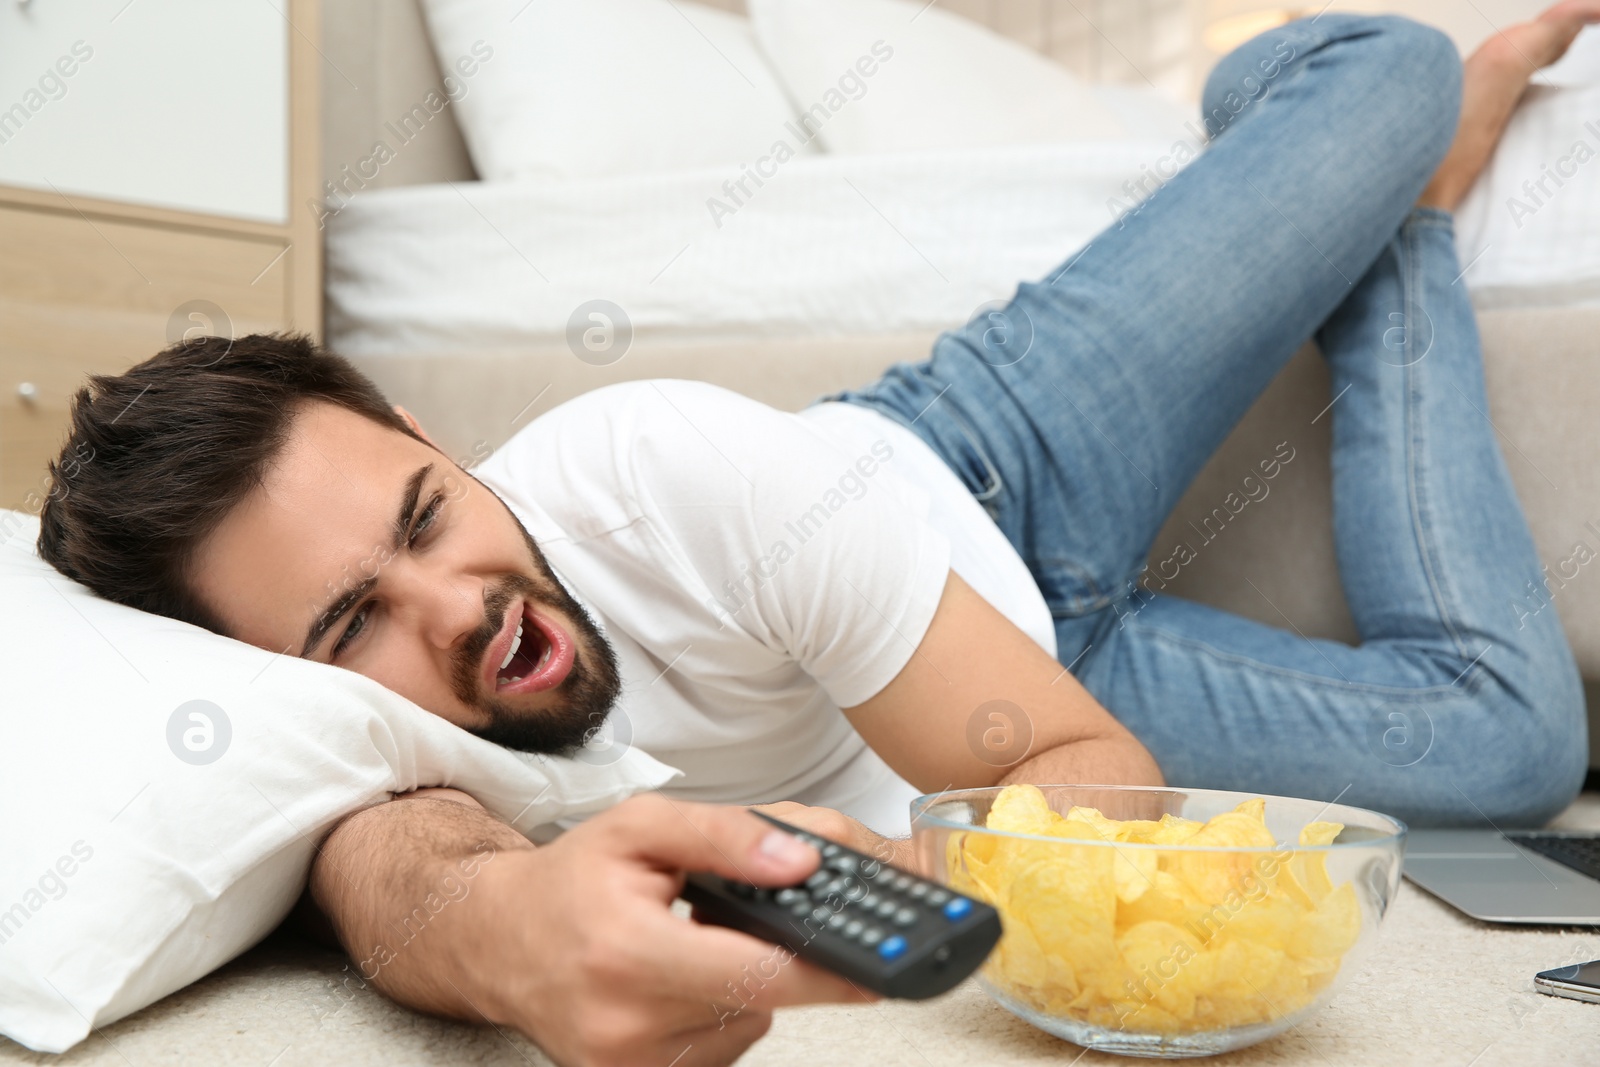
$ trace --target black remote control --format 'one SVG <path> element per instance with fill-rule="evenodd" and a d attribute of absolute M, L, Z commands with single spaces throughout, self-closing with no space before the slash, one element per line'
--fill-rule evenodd
<path fill-rule="evenodd" d="M 822 852 L 821 867 L 801 883 L 789 887 L 764 888 L 706 873 L 690 873 L 681 895 L 705 921 L 730 927 L 789 949 L 800 957 L 835 972 L 862 987 L 892 998 L 925 999 L 948 991 L 982 964 L 1002 934 L 1000 919 L 994 907 L 758 812 L 762 817 Z"/>

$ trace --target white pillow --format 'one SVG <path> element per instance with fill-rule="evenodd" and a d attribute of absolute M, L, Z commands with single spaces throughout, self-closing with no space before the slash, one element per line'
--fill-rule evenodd
<path fill-rule="evenodd" d="M 756 38 L 807 125 L 830 153 L 876 153 L 1122 138 L 1123 126 L 1080 80 L 1042 56 L 971 21 L 917 0 L 748 0 Z"/>
<path fill-rule="evenodd" d="M 756 49 L 747 19 L 683 0 L 423 0 L 439 64 L 449 73 L 464 56 L 475 68 L 468 93 L 457 101 L 460 123 L 479 175 L 486 180 L 538 177 L 579 177 L 719 166 L 735 168 L 768 153 L 794 116 L 787 99 Z"/>
<path fill-rule="evenodd" d="M 36 518 L 0 509 L 0 738 L 0 1033 L 37 1051 L 64 1052 L 90 1032 L 203 976 L 256 942 L 284 918 L 305 885 L 314 845 L 343 816 L 420 785 L 456 784 L 530 836 L 560 818 L 598 811 L 637 791 L 658 787 L 677 773 L 633 748 L 591 763 L 522 755 L 481 740 L 353 672 L 266 652 L 194 627 L 100 600 L 35 556 Z"/>

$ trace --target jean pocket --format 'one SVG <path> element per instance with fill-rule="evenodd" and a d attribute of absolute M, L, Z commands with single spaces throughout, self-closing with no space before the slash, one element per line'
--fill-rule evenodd
<path fill-rule="evenodd" d="M 1028 565 L 1037 586 L 1056 620 L 1080 618 L 1096 614 L 1110 606 L 1116 598 L 1098 581 L 1090 570 L 1071 560 L 1053 558 L 1028 560 Z"/>
<path fill-rule="evenodd" d="M 963 484 L 989 515 L 997 522 L 1004 485 L 1004 480 L 978 435 L 964 419 L 953 410 L 947 409 L 940 415 L 955 431 L 955 435 L 949 438 L 949 446 L 941 449 L 947 463 L 961 480 Z"/>

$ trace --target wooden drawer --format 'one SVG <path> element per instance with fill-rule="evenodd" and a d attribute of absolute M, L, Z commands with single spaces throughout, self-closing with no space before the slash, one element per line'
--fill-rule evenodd
<path fill-rule="evenodd" d="M 173 313 L 191 301 L 204 300 L 222 309 L 232 335 L 285 328 L 289 320 L 287 256 L 275 262 L 286 246 L 282 239 L 141 222 L 110 216 L 0 204 L 0 304 L 0 506 L 35 511 L 48 487 L 44 469 L 61 445 L 71 399 L 89 373 L 116 373 L 166 347 Z"/>

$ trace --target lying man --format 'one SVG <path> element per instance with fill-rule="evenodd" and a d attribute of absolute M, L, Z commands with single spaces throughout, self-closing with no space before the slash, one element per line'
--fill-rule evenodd
<path fill-rule="evenodd" d="M 1510 609 L 1541 570 L 1485 411 L 1476 325 L 1459 274 L 1449 214 L 1485 162 L 1534 67 L 1555 61 L 1600 2 L 1572 0 L 1490 41 L 1465 67 L 1443 35 L 1399 18 L 1328 15 L 1271 30 L 1221 61 L 1204 94 L 1215 140 L 1197 161 L 1048 279 L 1022 286 L 1004 312 L 940 337 L 929 359 L 790 415 L 702 383 L 640 381 L 596 391 L 548 413 L 469 476 L 345 362 L 292 337 L 183 344 L 79 394 L 66 454 L 96 457 L 66 470 L 42 517 L 41 554 L 101 595 L 252 643 L 358 671 L 486 739 L 536 753 L 569 754 L 605 722 L 685 775 L 669 792 L 632 799 L 536 848 L 457 790 L 425 789 L 346 818 L 322 845 L 308 892 L 354 960 L 370 959 L 387 926 L 483 841 L 502 852 L 468 902 L 436 917 L 437 930 L 362 975 L 414 1008 L 520 1029 L 561 1063 L 727 1063 L 765 1031 L 779 1005 L 861 998 L 847 983 L 796 961 L 759 987 L 737 986 L 772 950 L 736 932 L 686 922 L 668 910 L 688 869 L 779 885 L 807 875 L 818 857 L 733 805 L 775 801 L 778 814 L 889 857 L 900 852 L 836 808 L 893 828 L 914 792 L 1022 781 L 1215 786 L 1362 802 L 1417 821 L 1539 823 L 1570 801 L 1583 774 L 1583 711 L 1576 670 L 1553 612 L 1520 619 Z M 1157 530 L 1201 465 L 1298 346 L 1314 333 L 1334 379 L 1334 485 L 1339 563 L 1361 646 L 1314 640 L 1156 593 L 1140 576 Z M 1375 747 L 1396 713 L 1432 721 L 1432 747 L 1403 767 Z"/>

